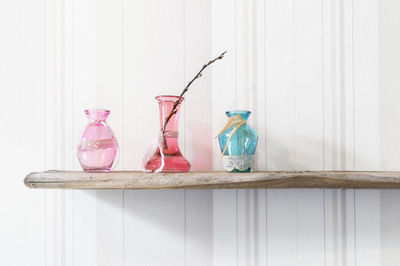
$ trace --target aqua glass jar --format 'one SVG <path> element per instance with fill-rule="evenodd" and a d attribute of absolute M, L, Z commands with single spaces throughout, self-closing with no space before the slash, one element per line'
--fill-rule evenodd
<path fill-rule="evenodd" d="M 254 156 L 258 139 L 258 134 L 252 127 L 247 124 L 247 121 L 251 113 L 250 111 L 242 110 L 233 110 L 225 112 L 228 118 L 237 117 L 238 123 L 230 127 L 221 133 L 218 137 L 220 148 L 223 154 L 222 159 L 225 170 L 232 172 L 250 172 L 253 166 Z"/>

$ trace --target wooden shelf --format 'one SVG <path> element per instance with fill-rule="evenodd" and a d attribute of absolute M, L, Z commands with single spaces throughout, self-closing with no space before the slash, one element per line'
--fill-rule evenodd
<path fill-rule="evenodd" d="M 335 171 L 275 171 L 244 173 L 210 172 L 166 173 L 151 174 L 134 171 L 119 171 L 104 173 L 88 173 L 77 171 L 45 171 L 47 172 L 30 173 L 24 180 L 25 185 L 31 188 L 51 188 L 74 189 L 211 189 L 234 188 L 337 188 L 349 189 L 351 188 L 362 189 L 400 189 L 400 172 L 387 172 L 383 171 L 371 172 Z"/>

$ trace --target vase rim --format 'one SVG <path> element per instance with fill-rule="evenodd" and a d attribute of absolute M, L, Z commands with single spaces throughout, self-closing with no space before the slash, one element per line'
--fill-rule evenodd
<path fill-rule="evenodd" d="M 106 109 L 96 108 L 92 108 L 94 109 L 86 109 L 84 110 L 85 114 L 89 114 L 89 112 L 101 112 L 109 114 L 110 112 L 110 110 Z"/>
<path fill-rule="evenodd" d="M 84 112 L 88 118 L 89 120 L 98 121 L 105 121 L 110 113 L 110 110 L 104 109 L 85 109 Z"/>
<path fill-rule="evenodd" d="M 164 101 L 173 100 L 180 99 L 182 102 L 184 99 L 184 97 L 173 95 L 159 95 L 155 97 L 155 99 L 160 101 L 160 100 Z"/>
<path fill-rule="evenodd" d="M 236 115 L 240 115 L 242 119 L 247 120 L 251 114 L 251 111 L 245 110 L 230 110 L 225 112 L 227 116 L 228 117 L 232 117 Z"/>
<path fill-rule="evenodd" d="M 245 110 L 229 110 L 225 112 L 226 114 L 233 113 L 237 113 L 241 114 L 239 113 L 247 114 L 251 114 L 251 111 Z"/>

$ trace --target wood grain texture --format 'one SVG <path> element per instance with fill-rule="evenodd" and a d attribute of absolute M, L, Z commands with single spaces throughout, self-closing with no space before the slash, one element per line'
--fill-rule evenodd
<path fill-rule="evenodd" d="M 152 174 L 135 171 L 118 171 L 106 173 L 88 173 L 77 171 L 45 171 L 47 172 L 30 173 L 24 180 L 25 185 L 31 188 L 55 188 L 78 189 L 185 189 L 189 188 L 196 189 L 246 188 L 341 188 L 345 189 L 349 188 L 364 189 L 400 189 L 400 172 L 378 171 L 282 171 L 271 171 L 247 173 L 209 172 L 171 173 L 166 173 Z"/>

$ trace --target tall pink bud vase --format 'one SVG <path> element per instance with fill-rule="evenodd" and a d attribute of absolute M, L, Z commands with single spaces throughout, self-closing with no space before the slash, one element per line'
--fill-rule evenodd
<path fill-rule="evenodd" d="M 176 96 L 158 96 L 154 98 L 159 102 L 160 125 L 160 129 L 162 132 L 166 118 L 170 113 L 176 101 L 179 101 L 176 111 L 171 117 L 163 134 L 166 144 L 167 145 L 161 145 L 162 149 L 162 154 L 160 151 L 159 147 L 150 159 L 145 166 L 145 169 L 151 172 L 161 169 L 161 172 L 188 172 L 191 167 L 190 163 L 186 160 L 179 149 L 178 140 L 178 127 L 180 107 L 184 98 Z M 165 165 L 162 165 L 163 161 Z"/>
<path fill-rule="evenodd" d="M 107 125 L 106 120 L 110 112 L 109 110 L 97 109 L 84 110 L 89 122 L 83 132 L 78 147 L 77 153 L 79 161 L 84 171 L 109 171 L 112 167 L 118 151 L 118 143 L 110 127 Z"/>

